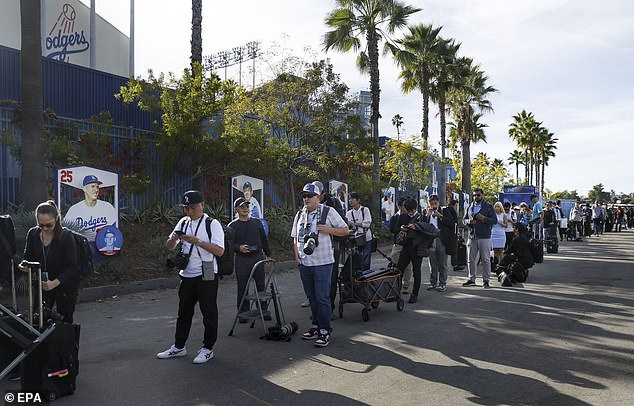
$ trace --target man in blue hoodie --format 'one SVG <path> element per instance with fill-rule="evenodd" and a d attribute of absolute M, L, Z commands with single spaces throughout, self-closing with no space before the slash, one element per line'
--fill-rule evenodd
<path fill-rule="evenodd" d="M 473 203 L 469 205 L 465 213 L 464 222 L 469 228 L 469 238 L 467 243 L 468 259 L 468 272 L 469 278 L 462 286 L 476 286 L 477 266 L 479 261 L 481 265 L 483 284 L 483 288 L 490 288 L 489 283 L 491 268 L 491 263 L 490 252 L 492 248 L 491 235 L 492 226 L 497 223 L 497 217 L 492 205 L 484 199 L 483 190 L 480 188 L 474 188 L 473 193 Z"/>

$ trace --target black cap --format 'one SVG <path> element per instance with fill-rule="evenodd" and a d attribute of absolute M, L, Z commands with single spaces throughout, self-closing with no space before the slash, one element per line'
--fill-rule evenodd
<path fill-rule="evenodd" d="M 234 207 L 239 207 L 245 204 L 249 205 L 251 203 L 244 198 L 242 197 L 238 197 L 240 198 L 235 199 L 234 203 Z"/>
<path fill-rule="evenodd" d="M 193 190 L 192 190 L 185 192 L 183 196 L 183 201 L 182 205 L 185 206 L 193 205 L 194 204 L 203 203 L 204 200 L 201 192 Z"/>
<path fill-rule="evenodd" d="M 352 199 L 361 200 L 361 198 L 359 194 L 360 193 L 355 192 L 351 192 L 349 196 L 349 199 Z"/>

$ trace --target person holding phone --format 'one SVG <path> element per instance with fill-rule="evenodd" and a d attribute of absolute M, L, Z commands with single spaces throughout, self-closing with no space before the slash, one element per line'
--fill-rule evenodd
<path fill-rule="evenodd" d="M 235 232 L 235 243 L 233 248 L 235 252 L 235 268 L 237 283 L 237 306 L 240 306 L 243 295 L 247 288 L 250 274 L 256 263 L 267 257 L 271 257 L 271 248 L 262 223 L 258 218 L 251 218 L 250 203 L 244 197 L 239 197 L 234 202 L 234 209 L 238 214 L 238 218 L 229 223 L 228 227 L 232 228 Z M 261 292 L 265 290 L 265 274 L 264 267 L 260 267 L 254 273 L 254 277 L 258 291 Z M 271 316 L 268 310 L 268 302 L 261 302 L 261 307 L 264 313 L 265 320 L 270 320 Z M 239 309 L 240 313 L 245 312 L 250 310 L 250 301 L 244 301 Z M 245 323 L 249 320 L 245 318 L 239 318 L 239 323 Z"/>
<path fill-rule="evenodd" d="M 35 211 L 37 225 L 27 232 L 26 242 L 23 259 L 29 262 L 40 262 L 42 274 L 47 276 L 46 281 L 43 275 L 42 285 L 43 299 L 46 307 L 51 309 L 56 305 L 56 311 L 63 317 L 63 321 L 73 324 L 74 314 L 80 281 L 76 253 L 75 242 L 71 232 L 62 228 L 61 223 L 61 216 L 57 207 L 53 201 L 49 200 L 38 205 Z M 29 268 L 20 264 L 19 269 L 25 273 Z"/>

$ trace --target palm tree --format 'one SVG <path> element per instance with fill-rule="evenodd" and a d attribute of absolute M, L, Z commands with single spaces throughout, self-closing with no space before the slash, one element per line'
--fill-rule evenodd
<path fill-rule="evenodd" d="M 46 171 L 42 143 L 42 137 L 44 128 L 43 117 L 43 86 L 42 79 L 41 24 L 40 20 L 41 6 L 40 0 L 21 0 L 20 4 L 21 22 L 21 96 L 22 100 L 21 151 L 20 201 L 27 207 L 33 208 L 47 197 Z"/>
<path fill-rule="evenodd" d="M 511 153 L 508 159 L 509 163 L 513 165 L 515 165 L 516 171 L 516 184 L 519 185 L 519 165 L 524 163 L 524 157 L 522 151 L 516 149 L 512 152 Z"/>
<path fill-rule="evenodd" d="M 413 90 L 419 90 L 422 94 L 423 120 L 421 132 L 421 136 L 423 140 L 423 149 L 428 151 L 429 125 L 429 114 L 430 82 L 433 68 L 435 64 L 436 54 L 435 49 L 438 43 L 439 37 L 438 35 L 442 27 L 435 28 L 430 24 L 421 24 L 408 27 L 409 31 L 404 38 L 395 41 L 400 47 L 394 45 L 390 46 L 392 52 L 397 63 L 401 66 L 402 70 L 398 78 L 402 80 L 401 87 L 403 92 L 407 94 Z"/>
<path fill-rule="evenodd" d="M 536 163 L 536 159 L 534 151 L 537 146 L 537 140 L 541 123 L 536 121 L 533 113 L 528 113 L 524 110 L 518 114 L 513 116 L 514 121 L 510 124 L 509 133 L 509 137 L 516 142 L 517 146 L 525 151 L 525 179 L 529 184 L 533 184 L 533 174 Z"/>
<path fill-rule="evenodd" d="M 488 78 L 480 69 L 479 65 L 474 65 L 472 59 L 463 57 L 458 60 L 461 73 L 449 91 L 448 96 L 449 109 L 454 119 L 456 129 L 455 133 L 461 145 L 462 153 L 462 192 L 471 194 L 471 169 L 470 144 L 486 139 L 484 132 L 485 124 L 478 122 L 484 112 L 493 112 L 492 104 L 487 98 L 490 93 L 498 91 L 493 87 L 487 84 Z"/>
<path fill-rule="evenodd" d="M 541 196 L 544 190 L 545 168 L 548 164 L 549 159 L 555 157 L 555 151 L 557 148 L 556 144 L 558 140 L 548 129 L 541 127 L 539 133 L 536 150 L 537 156 L 537 160 L 541 166 L 541 178 L 538 177 L 539 181 Z"/>
<path fill-rule="evenodd" d="M 198 63 L 202 65 L 202 0 L 192 0 L 192 22 L 191 45 L 191 57 L 190 55 L 192 70 L 192 74 L 194 70 L 194 63 L 198 62 Z"/>
<path fill-rule="evenodd" d="M 438 104 L 439 112 L 441 155 L 441 169 L 439 176 L 439 184 L 442 185 L 443 191 L 440 195 L 440 204 L 445 206 L 447 199 L 446 200 L 445 176 L 446 152 L 447 143 L 446 134 L 446 95 L 454 80 L 454 72 L 458 58 L 457 54 L 460 47 L 460 43 L 456 43 L 453 39 L 448 39 L 440 38 L 435 49 L 436 55 L 434 70 L 430 91 L 432 100 Z"/>
<path fill-rule="evenodd" d="M 363 38 L 366 47 L 358 53 L 357 65 L 361 71 L 370 74 L 371 110 L 370 124 L 375 145 L 373 156 L 373 175 L 376 186 L 373 196 L 373 208 L 375 213 L 379 214 L 380 208 L 380 178 L 379 133 L 378 128 L 380 95 L 379 54 L 378 44 L 383 40 L 388 41 L 390 37 L 396 30 L 406 26 L 409 16 L 419 11 L 419 8 L 413 7 L 396 0 L 337 0 L 338 6 L 328 14 L 325 20 L 326 25 L 333 29 L 325 34 L 323 38 L 324 51 L 332 49 L 344 52 L 358 52 L 361 48 Z"/>
<path fill-rule="evenodd" d="M 392 119 L 392 125 L 396 127 L 397 133 L 397 139 L 400 143 L 400 127 L 402 126 L 403 122 L 403 117 L 398 114 L 396 114 Z"/>

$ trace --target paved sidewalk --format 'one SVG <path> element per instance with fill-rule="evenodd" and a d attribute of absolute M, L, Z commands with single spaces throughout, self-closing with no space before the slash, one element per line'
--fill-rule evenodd
<path fill-rule="evenodd" d="M 259 340 L 261 325 L 249 330 L 248 325 L 237 324 L 234 337 L 227 337 L 235 312 L 235 281 L 224 279 L 219 290 L 220 333 L 213 361 L 197 366 L 191 362 L 202 341 L 202 320 L 197 313 L 187 347 L 190 354 L 183 359 L 157 360 L 155 354 L 172 345 L 178 296 L 175 289 L 161 289 L 79 304 L 75 319 L 82 324 L 81 367 L 76 394 L 56 400 L 55 405 L 460 405 L 629 405 L 634 404 L 634 319 L 631 312 L 634 307 L 634 231 L 608 234 L 588 242 L 561 242 L 559 254 L 546 254 L 545 263 L 534 266 L 524 287 L 503 288 L 494 280 L 491 289 L 461 286 L 467 272 L 450 272 L 447 292 L 420 291 L 419 302 L 398 313 L 395 303 L 381 303 L 368 322 L 361 321 L 361 304 L 344 305 L 344 318 L 334 321 L 331 346 L 319 350 L 295 335 L 290 343 Z M 300 331 L 309 327 L 308 310 L 299 306 L 304 299 L 298 274 L 287 270 L 278 276 L 286 318 L 300 323 Z M 0 389 L 19 387 L 17 382 L 1 382 Z M 424 283 L 428 277 L 428 263 L 424 260 Z"/>

